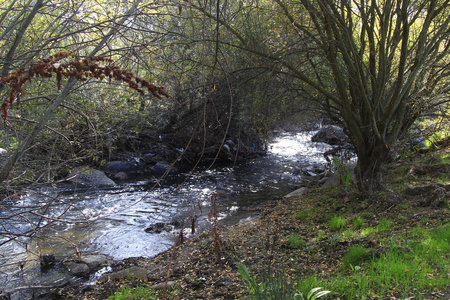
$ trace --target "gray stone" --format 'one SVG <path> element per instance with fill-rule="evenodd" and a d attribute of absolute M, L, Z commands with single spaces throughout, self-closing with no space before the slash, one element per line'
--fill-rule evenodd
<path fill-rule="evenodd" d="M 344 133 L 343 129 L 337 126 L 329 125 L 322 127 L 311 139 L 312 142 L 321 142 L 326 143 L 330 145 L 339 145 L 341 146 L 349 144 L 349 139 L 345 133 Z"/>
<path fill-rule="evenodd" d="M 303 187 L 300 188 L 284 196 L 284 198 L 288 198 L 300 196 L 305 193 L 308 189 L 309 188 Z"/>
<path fill-rule="evenodd" d="M 105 274 L 98 280 L 101 282 L 120 280 L 123 280 L 127 278 L 131 279 L 135 279 L 145 281 L 148 279 L 148 273 L 147 269 L 135 266 L 129 268 L 115 272 Z"/>
<path fill-rule="evenodd" d="M 114 181 L 107 177 L 105 173 L 99 170 L 94 169 L 87 167 L 82 167 L 78 168 L 75 168 L 68 177 L 67 180 L 76 183 L 93 186 L 115 186 L 116 184 Z"/>
<path fill-rule="evenodd" d="M 90 271 L 90 270 L 87 264 L 82 262 L 63 262 L 63 264 L 70 273 L 76 276 L 82 277 L 86 277 L 89 275 Z"/>
<path fill-rule="evenodd" d="M 91 273 L 106 263 L 107 263 L 108 259 L 108 257 L 104 255 L 90 255 L 82 257 L 81 261 L 87 265 L 88 266 Z"/>
<path fill-rule="evenodd" d="M 169 175 L 173 175 L 179 173 L 178 169 L 166 163 L 161 162 L 157 162 L 153 167 L 153 171 L 158 175 L 162 175 L 166 173 L 168 170 L 168 173 Z"/>
<path fill-rule="evenodd" d="M 341 180 L 339 176 L 332 174 L 334 175 L 332 175 L 326 179 L 325 183 L 321 186 L 324 188 L 331 186 L 337 186 L 341 184 Z"/>
<path fill-rule="evenodd" d="M 115 174 L 114 177 L 115 179 L 122 180 L 126 180 L 128 178 L 128 174 L 124 172 L 119 172 Z"/>

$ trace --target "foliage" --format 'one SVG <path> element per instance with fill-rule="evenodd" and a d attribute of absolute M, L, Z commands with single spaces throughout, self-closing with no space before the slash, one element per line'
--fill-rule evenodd
<path fill-rule="evenodd" d="M 330 291 L 319 291 L 323 288 L 320 287 L 316 287 L 318 288 L 311 289 L 306 296 L 306 297 L 300 292 L 299 292 L 294 295 L 294 299 L 305 300 L 314 300 L 322 297 L 330 293 Z"/>
<path fill-rule="evenodd" d="M 315 213 L 313 210 L 309 209 L 303 209 L 297 213 L 297 218 L 299 218 L 301 220 L 307 220 L 313 217 L 314 217 Z"/>
<path fill-rule="evenodd" d="M 391 229 L 392 221 L 388 220 L 383 218 L 383 219 L 380 220 L 379 223 L 376 228 L 377 232 L 385 232 L 390 230 Z"/>
<path fill-rule="evenodd" d="M 81 59 L 74 55 L 64 52 L 60 52 L 45 59 L 41 59 L 38 63 L 32 65 L 28 70 L 21 68 L 14 73 L 6 77 L 0 78 L 0 85 L 8 84 L 10 87 L 9 99 L 4 101 L 1 106 L 4 119 L 6 120 L 8 106 L 12 106 L 15 101 L 19 102 L 19 96 L 25 93 L 23 87 L 29 80 L 35 76 L 39 76 L 43 78 L 51 78 L 53 73 L 56 75 L 58 90 L 60 90 L 62 77 L 74 78 L 81 82 L 85 81 L 89 78 L 94 78 L 100 80 L 107 78 L 127 83 L 129 87 L 137 91 L 142 94 L 144 94 L 143 88 L 147 89 L 151 94 L 159 99 L 163 97 L 172 98 L 165 92 L 163 87 L 158 87 L 143 79 L 129 72 L 122 70 L 118 67 L 110 64 L 113 60 L 102 57 L 90 57 Z M 74 60 L 65 63 L 61 61 L 68 58 L 72 58 Z M 98 65 L 99 63 L 109 63 L 105 66 Z"/>
<path fill-rule="evenodd" d="M 264 299 L 263 296 L 263 290 L 261 286 L 259 286 L 254 277 L 250 274 L 248 269 L 244 264 L 240 263 L 237 264 L 239 272 L 242 278 L 248 283 L 250 291 L 254 295 L 256 299 Z"/>
<path fill-rule="evenodd" d="M 240 276 L 248 283 L 250 291 L 254 299 L 258 299 L 263 300 L 267 299 L 276 300 L 274 299 L 313 300 L 322 297 L 330 293 L 329 291 L 319 291 L 323 288 L 311 288 L 307 293 L 305 297 L 301 291 L 293 292 L 291 287 L 288 286 L 287 279 L 283 277 L 284 273 L 279 270 L 272 276 L 270 273 L 263 284 L 258 284 L 256 280 L 251 276 L 247 267 L 241 263 L 237 263 Z M 300 282 L 302 286 L 308 285 Z"/>
<path fill-rule="evenodd" d="M 383 1 L 369 0 L 361 2 L 301 1 L 278 0 L 273 3 L 259 2 L 254 5 L 237 0 L 236 7 L 247 14 L 229 16 L 226 10 L 213 12 L 202 5 L 190 4 L 194 9 L 223 26 L 227 32 L 220 41 L 225 45 L 232 45 L 237 49 L 244 49 L 256 61 L 263 61 L 265 68 L 289 81 L 299 96 L 319 104 L 329 118 L 345 127 L 357 154 L 358 160 L 355 174 L 359 190 L 363 193 L 381 189 L 381 165 L 387 161 L 389 152 L 399 137 L 409 129 L 414 122 L 426 112 L 438 109 L 448 103 L 448 47 L 447 38 L 450 21 L 447 17 L 450 5 L 449 1 Z"/>
<path fill-rule="evenodd" d="M 351 173 L 347 165 L 338 157 L 334 156 L 332 162 L 333 165 L 339 177 L 340 177 L 341 183 L 343 186 L 344 190 L 348 190 L 351 180 Z"/>

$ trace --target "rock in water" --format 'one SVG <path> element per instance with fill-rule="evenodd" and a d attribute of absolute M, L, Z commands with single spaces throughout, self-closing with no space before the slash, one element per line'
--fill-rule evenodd
<path fill-rule="evenodd" d="M 116 184 L 114 181 L 107 177 L 105 173 L 99 170 L 94 169 L 87 167 L 81 167 L 79 168 L 75 168 L 68 177 L 67 180 L 76 183 L 92 186 L 115 186 Z"/>
<path fill-rule="evenodd" d="M 81 277 L 85 277 L 89 276 L 90 269 L 89 268 L 87 264 L 80 262 L 82 263 L 72 262 L 64 262 L 63 264 L 70 273 L 76 276 Z"/>
<path fill-rule="evenodd" d="M 108 257 L 104 255 L 90 255 L 86 256 L 83 256 L 81 260 L 81 262 L 85 263 L 89 268 L 90 272 L 91 273 L 95 271 L 99 268 L 104 264 L 108 262 Z"/>
<path fill-rule="evenodd" d="M 168 171 L 169 176 L 170 175 L 174 175 L 179 173 L 178 169 L 174 167 L 171 167 L 171 165 L 166 163 L 161 162 L 157 162 L 153 167 L 153 171 L 158 175 L 162 175 Z"/>
<path fill-rule="evenodd" d="M 45 272 L 46 271 L 55 265 L 56 259 L 54 255 L 50 254 L 40 255 L 40 264 L 41 272 Z"/>
<path fill-rule="evenodd" d="M 345 133 L 344 133 L 343 129 L 337 126 L 329 125 L 322 127 L 311 139 L 312 142 L 321 142 L 326 143 L 330 145 L 338 145 L 342 146 L 347 144 L 349 143 L 349 139 Z"/>

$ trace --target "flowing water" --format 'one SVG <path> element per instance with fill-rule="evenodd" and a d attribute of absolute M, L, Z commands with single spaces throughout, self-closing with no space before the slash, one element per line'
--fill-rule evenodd
<path fill-rule="evenodd" d="M 197 208 L 197 233 L 209 229 L 211 225 L 207 217 L 211 207 L 211 197 L 217 192 L 218 214 L 221 225 L 230 225 L 250 219 L 255 216 L 246 209 L 262 204 L 263 202 L 288 193 L 300 185 L 304 174 L 301 170 L 311 166 L 320 166 L 324 164 L 323 154 L 330 146 L 320 143 L 311 143 L 310 138 L 316 132 L 303 132 L 294 134 L 286 133 L 278 135 L 270 144 L 268 154 L 233 167 L 222 167 L 202 172 L 194 173 L 184 184 L 174 180 L 155 187 L 155 179 L 145 179 L 108 189 L 76 189 L 71 185 L 60 185 L 32 191 L 13 200 L 3 202 L 7 210 L 0 211 L 1 223 L 0 233 L 5 232 L 25 233 L 37 226 L 46 226 L 33 239 L 19 238 L 0 247 L 0 290 L 8 290 L 18 286 L 39 285 L 52 285 L 75 279 L 59 268 L 41 274 L 39 262 L 39 254 L 53 254 L 59 260 L 78 253 L 106 254 L 117 260 L 136 256 L 151 257 L 169 248 L 173 245 L 181 226 L 189 217 L 195 207 L 202 206 L 201 213 Z M 14 216 L 14 212 L 21 210 L 31 210 L 40 205 L 40 214 L 27 214 L 26 218 Z M 158 223 L 167 224 L 161 233 L 154 233 L 144 230 Z"/>

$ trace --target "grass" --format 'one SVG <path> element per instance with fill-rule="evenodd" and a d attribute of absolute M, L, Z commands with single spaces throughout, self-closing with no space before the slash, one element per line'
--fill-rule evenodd
<path fill-rule="evenodd" d="M 370 256 L 366 248 L 365 248 L 361 246 L 352 246 L 347 253 L 343 258 L 342 263 L 342 269 L 345 270 L 349 269 L 353 269 L 357 266 L 358 266 L 363 262 L 367 260 Z"/>
<path fill-rule="evenodd" d="M 352 223 L 354 228 L 357 229 L 361 228 L 364 222 L 364 220 L 359 216 L 357 216 L 357 217 L 353 219 Z"/>
<path fill-rule="evenodd" d="M 315 284 L 326 287 L 332 291 L 334 296 L 343 299 L 362 299 L 383 297 L 387 295 L 392 295 L 393 292 L 402 299 L 414 295 L 415 299 L 424 299 L 419 291 L 426 291 L 439 290 L 448 286 L 449 253 L 450 249 L 450 224 L 434 230 L 426 230 L 420 227 L 414 228 L 409 232 L 404 234 L 401 239 L 407 247 L 394 245 L 390 246 L 389 250 L 378 258 L 371 256 L 366 248 L 359 246 L 351 247 L 342 260 L 342 272 L 347 272 L 351 269 L 350 273 L 345 273 L 331 278 L 318 280 Z"/>
<path fill-rule="evenodd" d="M 143 287 L 139 287 L 133 288 L 125 287 L 117 292 L 109 297 L 108 296 L 108 300 L 152 300 L 156 299 L 154 293 L 148 288 Z"/>
<path fill-rule="evenodd" d="M 343 229 L 345 227 L 346 223 L 345 219 L 339 216 L 336 216 L 332 218 L 329 223 L 329 229 L 332 231 L 339 231 Z"/>
<path fill-rule="evenodd" d="M 301 249 L 305 248 L 307 244 L 306 243 L 303 239 L 301 239 L 297 233 L 291 233 L 289 237 L 288 238 L 287 244 L 289 248 L 296 249 Z"/>
<path fill-rule="evenodd" d="M 379 234 L 380 233 L 386 232 L 392 229 L 392 221 L 391 221 L 387 219 L 381 219 L 379 222 L 379 223 L 376 228 L 376 230 Z"/>
<path fill-rule="evenodd" d="M 311 210 L 307 209 L 306 209 L 299 211 L 296 216 L 299 219 L 304 221 L 309 219 L 315 216 L 315 212 Z"/>
<path fill-rule="evenodd" d="M 429 178 L 434 182 L 449 184 L 448 166 L 450 161 L 450 155 L 446 151 L 436 159 L 430 159 L 431 152 L 403 162 L 401 166 L 390 173 L 388 190 L 374 194 L 369 200 L 355 199 L 358 206 L 342 205 L 342 190 L 335 187 L 316 191 L 310 194 L 311 200 L 321 204 L 313 209 L 297 211 L 296 218 L 302 220 L 311 220 L 307 232 L 318 230 L 312 235 L 317 237 L 315 244 L 318 250 L 313 255 L 325 250 L 340 252 L 336 260 L 341 266 L 334 269 L 319 269 L 303 277 L 306 269 L 299 266 L 297 281 L 291 277 L 284 277 L 285 282 L 296 282 L 296 289 L 303 294 L 317 286 L 332 292 L 324 299 L 339 299 L 343 300 L 358 299 L 430 299 L 429 295 L 434 292 L 444 293 L 448 297 L 450 260 L 450 226 L 448 222 L 437 221 L 436 209 L 414 205 L 427 195 L 408 195 L 403 197 L 402 193 L 406 187 L 431 184 Z M 292 249 L 297 245 L 302 245 L 297 235 L 290 235 L 288 243 Z M 409 174 L 414 167 L 428 164 L 424 174 Z M 332 216 L 332 208 L 339 204 L 339 216 Z M 346 191 L 345 196 L 352 200 L 352 192 Z M 448 207 L 444 206 L 442 214 L 446 215 Z M 303 259 L 319 259 L 317 255 Z M 397 203 L 393 205 L 385 203 Z"/>
<path fill-rule="evenodd" d="M 332 293 L 324 299 L 377 299 L 387 297 L 400 297 L 400 299 L 427 299 L 421 294 L 428 291 L 436 291 L 448 288 L 448 277 L 450 245 L 450 223 L 435 229 L 427 229 L 419 226 L 413 227 L 397 236 L 383 239 L 383 245 L 376 250 L 359 245 L 352 245 L 342 258 L 340 271 L 328 277 L 318 277 L 314 275 L 298 280 L 295 287 L 291 285 L 292 278 L 284 278 L 282 269 L 273 271 L 276 276 L 270 275 L 265 277 L 264 282 L 260 283 L 246 271 L 244 276 L 251 290 L 252 299 L 296 299 L 293 292 L 297 291 L 297 295 L 307 295 L 308 291 L 320 286 Z M 392 221 L 385 219 L 381 219 L 377 227 L 371 227 L 375 235 L 383 233 L 392 228 Z M 288 239 L 290 248 L 301 248 L 307 244 L 294 233 Z"/>

